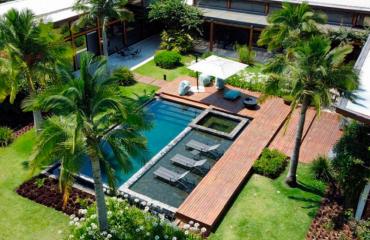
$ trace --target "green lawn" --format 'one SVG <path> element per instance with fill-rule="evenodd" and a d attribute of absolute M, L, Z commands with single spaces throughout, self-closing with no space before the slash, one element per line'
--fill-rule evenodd
<path fill-rule="evenodd" d="M 223 220 L 216 232 L 209 238 L 212 240 L 219 240 L 223 239 L 232 240 L 247 239 L 271 240 L 275 239 L 282 240 L 302 240 L 304 239 L 313 218 L 319 206 L 319 203 L 325 187 L 321 182 L 312 179 L 307 165 L 300 165 L 298 173 L 298 178 L 303 187 L 294 189 L 288 188 L 284 183 L 285 173 L 281 175 L 278 179 L 274 180 L 255 174 L 250 179 Z"/>
<path fill-rule="evenodd" d="M 136 73 L 156 79 L 163 79 L 163 75 L 166 74 L 168 80 L 170 81 L 176 79 L 177 77 L 191 74 L 191 70 L 190 70 L 186 68 L 186 64 L 188 64 L 196 58 L 192 55 L 185 55 L 187 56 L 182 56 L 182 63 L 183 65 L 176 68 L 167 70 L 168 69 L 163 69 L 155 65 L 154 60 L 152 60 L 140 67 L 134 70 Z"/>
<path fill-rule="evenodd" d="M 23 240 L 48 240 L 52 239 L 54 240 L 63 239 L 66 235 L 69 220 L 67 216 L 59 212 L 36 203 L 20 196 L 14 191 L 17 187 L 30 177 L 30 172 L 23 169 L 22 164 L 29 157 L 34 141 L 35 134 L 32 130 L 16 140 L 13 144 L 6 148 L 0 148 L 0 235 L 0 240 L 16 239 Z M 59 230 L 63 230 L 60 235 Z"/>
<path fill-rule="evenodd" d="M 140 96 L 154 92 L 159 89 L 157 86 L 141 83 L 137 83 L 131 86 L 124 86 L 120 87 L 122 94 L 128 97 L 131 97 L 136 98 L 136 95 Z"/>

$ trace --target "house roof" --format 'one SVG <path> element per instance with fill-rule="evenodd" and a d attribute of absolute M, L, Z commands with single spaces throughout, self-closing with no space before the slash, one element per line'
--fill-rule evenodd
<path fill-rule="evenodd" d="M 42 18 L 47 21 L 56 22 L 64 20 L 78 15 L 79 14 L 72 10 L 72 7 L 75 1 L 76 0 L 61 0 L 57 1 L 43 0 L 15 0 L 17 1 L 12 1 L 0 4 L 0 15 L 2 15 L 8 11 L 13 8 L 19 10 L 29 9 L 38 17 Z"/>
<path fill-rule="evenodd" d="M 358 97 L 355 103 L 346 99 L 342 99 L 338 107 L 337 105 L 337 112 L 343 114 L 341 115 L 347 116 L 366 123 L 370 124 L 370 36 L 369 36 L 357 61 L 355 65 L 355 69 L 359 71 L 360 84 L 359 89 L 355 92 Z"/>
<path fill-rule="evenodd" d="M 285 2 L 298 3 L 307 2 L 309 5 L 316 6 L 324 7 L 341 9 L 357 11 L 366 12 L 370 12 L 370 1 L 368 0 L 273 0 L 271 1 L 280 2 Z"/>

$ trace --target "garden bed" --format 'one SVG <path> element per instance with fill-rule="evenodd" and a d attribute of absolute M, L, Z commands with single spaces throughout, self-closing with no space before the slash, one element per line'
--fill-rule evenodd
<path fill-rule="evenodd" d="M 89 206 L 95 201 L 95 197 L 92 195 L 75 188 L 73 188 L 65 208 L 63 208 L 63 194 L 59 191 L 58 180 L 51 178 L 41 174 L 27 181 L 20 186 L 16 191 L 20 195 L 38 203 L 65 213 L 68 215 L 72 215 L 73 214 L 78 215 L 78 210 Z"/>
<path fill-rule="evenodd" d="M 341 199 L 338 194 L 331 190 L 327 190 L 325 198 L 322 199 L 320 208 L 313 220 L 306 238 L 307 240 L 324 239 L 332 240 L 343 239 L 345 240 L 350 239 L 357 239 L 354 232 L 345 216 L 345 211 Z"/>

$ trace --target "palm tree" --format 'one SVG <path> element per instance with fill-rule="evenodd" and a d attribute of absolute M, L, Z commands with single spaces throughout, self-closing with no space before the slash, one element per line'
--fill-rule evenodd
<path fill-rule="evenodd" d="M 27 90 L 30 96 L 34 96 L 40 88 L 51 82 L 55 82 L 57 69 L 61 66 L 65 67 L 71 56 L 68 46 L 64 41 L 62 35 L 55 31 L 52 25 L 36 21 L 34 14 L 29 10 L 25 10 L 20 12 L 12 8 L 0 18 L 0 74 L 4 77 L 0 87 L 0 101 L 4 101 L 9 95 L 12 104 L 18 92 L 23 89 Z M 40 111 L 33 111 L 35 129 L 39 131 L 42 120 Z"/>
<path fill-rule="evenodd" d="M 295 146 L 291 156 L 290 167 L 286 182 L 291 186 L 296 186 L 296 175 L 306 113 L 309 106 L 313 105 L 319 115 L 321 109 L 332 104 L 333 90 L 352 99 L 356 97 L 350 93 L 358 88 L 358 77 L 357 73 L 353 68 L 352 64 L 346 64 L 345 60 L 347 55 L 352 52 L 352 46 L 346 45 L 331 49 L 331 41 L 327 38 L 323 36 L 314 36 L 307 40 L 300 42 L 294 50 L 289 58 L 281 58 L 280 61 L 272 60 L 267 66 L 265 71 L 272 73 L 266 87 L 266 93 L 270 95 L 282 91 L 288 92 L 293 98 L 291 106 L 291 114 L 300 103 L 301 104 L 300 115 L 295 138 Z"/>
<path fill-rule="evenodd" d="M 74 10 L 79 11 L 85 13 L 77 20 L 76 25 L 79 26 L 84 26 L 90 23 L 98 22 L 98 25 L 102 27 L 103 47 L 103 52 L 104 56 L 108 59 L 108 43 L 106 30 L 107 30 L 109 19 L 114 18 L 123 21 L 132 21 L 134 17 L 132 12 L 125 8 L 129 0 L 77 0 L 73 7 Z"/>
<path fill-rule="evenodd" d="M 73 79 L 65 75 L 64 78 L 65 84 L 48 88 L 41 94 L 24 102 L 25 110 L 40 109 L 53 112 L 54 116 L 47 119 L 44 124 L 44 128 L 38 136 L 36 146 L 30 162 L 33 169 L 49 165 L 56 161 L 60 161 L 61 165 L 60 179 L 60 187 L 64 194 L 64 203 L 68 197 L 73 181 L 73 176 L 78 173 L 86 155 L 91 163 L 95 190 L 97 214 L 100 230 L 104 231 L 108 229 L 104 190 L 103 192 L 102 170 L 107 174 L 109 186 L 115 190 L 115 170 L 113 166 L 118 164 L 123 171 L 129 171 L 132 167 L 130 157 L 144 157 L 146 153 L 146 139 L 141 135 L 141 131 L 150 127 L 142 110 L 138 108 L 136 102 L 130 99 L 122 97 L 116 80 L 107 77 L 107 64 L 105 58 L 96 62 L 91 54 L 82 54 L 81 63 L 80 77 Z M 112 150 L 112 154 L 107 153 L 107 146 Z M 113 153 L 114 159 L 110 157 Z"/>
<path fill-rule="evenodd" d="M 282 9 L 273 12 L 268 17 L 268 21 L 269 25 L 262 31 L 258 44 L 268 46 L 268 50 L 272 51 L 282 49 L 287 49 L 294 46 L 300 40 L 306 39 L 320 32 L 318 24 L 323 24 L 327 22 L 327 16 L 323 13 L 312 11 L 311 7 L 306 3 L 295 5 L 288 3 L 282 3 Z"/>

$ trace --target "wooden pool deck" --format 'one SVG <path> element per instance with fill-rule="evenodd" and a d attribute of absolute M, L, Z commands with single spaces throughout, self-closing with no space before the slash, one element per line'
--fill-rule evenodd
<path fill-rule="evenodd" d="M 211 107 L 254 119 L 242 132 L 224 154 L 179 207 L 177 213 L 178 220 L 183 222 L 196 221 L 209 230 L 213 230 L 238 193 L 248 177 L 254 162 L 258 158 L 265 147 L 275 148 L 289 155 L 293 149 L 296 126 L 299 116 L 299 108 L 293 112 L 289 124 L 285 128 L 285 124 L 290 112 L 290 107 L 279 98 L 271 98 L 267 100 L 256 110 L 249 110 L 244 107 L 241 100 L 246 95 L 259 97 L 259 93 L 239 89 L 243 94 L 242 98 L 233 102 L 223 99 L 223 93 L 212 87 L 206 87 L 204 92 L 182 97 L 177 96 L 177 90 L 180 81 L 186 79 L 194 86 L 196 79 L 189 77 L 182 77 L 163 85 L 159 91 L 163 97 L 204 108 Z M 319 154 L 327 154 L 341 135 L 339 127 L 339 116 L 335 113 L 323 112 L 319 118 L 313 109 L 309 109 L 307 114 L 301 151 L 300 162 L 310 162 Z"/>

